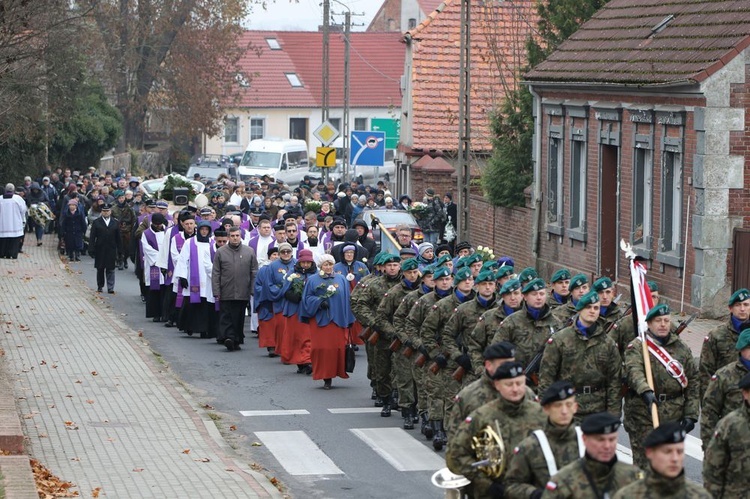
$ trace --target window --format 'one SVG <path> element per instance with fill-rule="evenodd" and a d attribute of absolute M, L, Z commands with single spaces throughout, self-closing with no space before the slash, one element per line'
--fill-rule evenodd
<path fill-rule="evenodd" d="M 289 131 L 289 138 L 294 139 L 307 140 L 307 125 L 308 121 L 307 118 L 290 118 L 289 123 L 290 126 Z"/>
<path fill-rule="evenodd" d="M 633 204 L 632 245 L 641 245 L 649 249 L 651 248 L 651 217 L 653 154 L 650 144 L 650 137 L 640 138 L 636 135 L 636 145 L 634 150 L 633 171 Z"/>
<path fill-rule="evenodd" d="M 262 139 L 265 135 L 265 118 L 250 118 L 250 140 Z"/>
<path fill-rule="evenodd" d="M 359 131 L 367 131 L 368 129 L 368 118 L 355 118 L 354 121 L 354 130 Z"/>
<path fill-rule="evenodd" d="M 303 85 L 301 81 L 296 73 L 285 73 L 285 75 L 289 82 L 292 87 L 303 87 Z"/>
<path fill-rule="evenodd" d="M 281 46 L 276 38 L 266 38 L 266 41 L 268 45 L 271 50 L 281 50 Z"/>
<path fill-rule="evenodd" d="M 681 172 L 681 154 L 668 149 L 663 152 L 662 167 L 662 226 L 660 246 L 660 252 L 673 252 L 679 250 L 681 221 L 682 197 Z"/>
<path fill-rule="evenodd" d="M 408 29 L 411 30 L 415 29 L 417 24 L 416 19 L 414 18 L 409 18 L 408 23 Z"/>
<path fill-rule="evenodd" d="M 338 130 L 340 134 L 341 133 L 343 132 L 341 124 L 343 119 L 339 118 L 329 118 L 328 120 L 331 125 Z"/>
<path fill-rule="evenodd" d="M 581 134 L 575 134 L 571 143 L 571 164 L 570 197 L 570 229 L 568 236 L 575 239 L 584 239 L 586 207 L 587 193 L 586 188 L 587 184 L 586 179 L 587 149 L 585 139 L 581 129 Z"/>
<path fill-rule="evenodd" d="M 548 168 L 547 203 L 547 231 L 559 235 L 563 235 L 563 210 L 562 188 L 563 182 L 563 158 L 562 129 L 562 125 L 551 125 L 549 133 Z"/>
<path fill-rule="evenodd" d="M 239 131 L 239 118 L 235 117 L 227 117 L 224 121 L 224 143 L 238 143 Z"/>

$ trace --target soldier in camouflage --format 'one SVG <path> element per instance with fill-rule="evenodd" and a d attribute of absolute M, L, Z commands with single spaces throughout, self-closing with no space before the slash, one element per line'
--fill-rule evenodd
<path fill-rule="evenodd" d="M 581 427 L 586 454 L 564 467 L 548 481 L 541 497 L 545 499 L 600 499 L 613 496 L 617 491 L 636 480 L 643 479 L 644 473 L 634 466 L 619 462 L 616 455 L 617 441 L 617 431 L 620 425 L 620 419 L 608 412 L 591 414 L 583 420 Z"/>
<path fill-rule="evenodd" d="M 564 329 L 549 339 L 545 349 L 539 374 L 539 392 L 542 393 L 556 381 L 565 380 L 574 383 L 577 392 L 578 408 L 575 418 L 578 423 L 587 415 L 600 412 L 608 411 L 619 417 L 621 413 L 621 364 L 612 360 L 620 358 L 615 343 L 604 331 L 602 325 L 598 322 L 600 307 L 600 295 L 592 291 L 580 298 L 576 306 L 577 314 L 572 325 Z"/>
<path fill-rule="evenodd" d="M 460 383 L 454 379 L 452 375 L 458 366 L 448 350 L 445 343 L 448 334 L 446 327 L 452 315 L 456 313 L 458 306 L 474 299 L 476 294 L 473 290 L 474 280 L 469 267 L 464 266 L 458 269 L 454 277 L 454 289 L 452 294 L 434 305 L 425 318 L 420 331 L 423 346 L 429 353 L 429 357 L 434 362 L 430 368 L 433 374 L 425 374 L 430 405 L 429 418 L 434 430 L 433 448 L 437 451 L 442 449 L 447 440 L 443 424 L 444 417 L 449 411 L 453 402 L 453 398 L 460 389 Z"/>
<path fill-rule="evenodd" d="M 495 389 L 499 392 L 499 397 L 475 410 L 460 423 L 454 435 L 449 442 L 446 457 L 447 466 L 454 473 L 461 474 L 471 481 L 471 497 L 478 499 L 503 497 L 508 468 L 513 458 L 512 449 L 532 431 L 543 427 L 546 418 L 539 404 L 527 398 L 523 365 L 517 362 L 506 362 L 498 367 L 492 376 Z M 505 447 L 502 458 L 505 464 L 505 472 L 498 476 L 492 476 L 487 473 L 487 467 L 473 465 L 480 460 L 473 444 L 473 438 L 481 433 L 488 426 L 496 431 L 502 439 Z"/>
<path fill-rule="evenodd" d="M 576 314 L 575 305 L 579 299 L 590 291 L 590 288 L 587 277 L 583 274 L 577 274 L 571 278 L 568 286 L 569 292 L 569 299 L 566 304 L 556 308 L 554 311 L 554 315 L 557 321 L 562 325 L 567 325 L 572 317 Z"/>
<path fill-rule="evenodd" d="M 661 304 L 654 307 L 647 313 L 646 320 L 648 325 L 647 338 L 653 381 L 653 390 L 647 382 L 644 365 L 643 346 L 640 339 L 636 339 L 628 345 L 625 357 L 625 366 L 628 385 L 630 389 L 625 398 L 625 428 L 629 435 L 634 462 L 638 467 L 645 468 L 648 464 L 641 444 L 645 437 L 653 428 L 651 413 L 651 404 L 657 404 L 659 421 L 679 421 L 688 434 L 693 429 L 699 417 L 699 379 L 692 352 L 687 344 L 674 334 L 668 305 Z"/>
<path fill-rule="evenodd" d="M 518 278 L 521 283 L 522 287 L 529 283 L 535 279 L 539 278 L 538 272 L 535 268 L 531 267 L 526 267 L 519 273 Z"/>
<path fill-rule="evenodd" d="M 566 304 L 570 298 L 569 286 L 571 278 L 571 272 L 567 269 L 563 268 L 555 272 L 550 280 L 551 284 L 547 300 L 547 305 L 554 309 Z"/>
<path fill-rule="evenodd" d="M 500 290 L 508 280 L 515 279 L 514 272 L 514 267 L 507 265 L 501 265 L 497 270 L 495 274 L 496 279 L 497 283 L 497 289 Z"/>
<path fill-rule="evenodd" d="M 611 326 L 624 316 L 624 310 L 615 301 L 615 289 L 611 280 L 607 277 L 603 277 L 598 279 L 594 282 L 593 289 L 599 294 L 601 310 L 598 321 L 603 330 L 609 333 Z"/>
<path fill-rule="evenodd" d="M 577 409 L 575 386 L 568 381 L 556 381 L 543 392 L 541 404 L 547 420 L 543 428 L 535 431 L 520 442 L 513 452 L 514 456 L 510 465 L 504 497 L 511 499 L 540 499 L 547 481 L 561 468 L 584 455 L 583 442 L 579 435 L 580 429 L 572 422 Z"/>
<path fill-rule="evenodd" d="M 401 301 L 408 293 L 417 289 L 420 283 L 419 262 L 414 257 L 400 262 L 400 269 L 402 278 L 400 282 L 389 289 L 380 303 L 375 316 L 375 330 L 379 332 L 379 337 L 375 347 L 375 362 L 378 375 L 377 379 L 389 380 L 386 386 L 378 385 L 378 395 L 383 398 L 383 407 L 381 411 L 381 417 L 390 417 L 392 406 L 395 407 L 395 403 L 392 399 L 390 394 L 393 388 L 390 384 L 392 372 L 395 376 L 392 362 L 393 352 L 390 347 L 392 341 L 397 338 L 394 318 Z M 402 411 L 405 424 L 411 421 L 411 408 L 408 404 Z"/>
<path fill-rule="evenodd" d="M 684 454 L 686 433 L 678 422 L 664 422 L 659 427 L 648 434 L 643 442 L 649 464 L 650 473 L 645 477 L 621 489 L 615 494 L 614 499 L 647 498 L 661 498 L 710 499 L 711 495 L 702 487 L 685 479 L 684 470 Z"/>
<path fill-rule="evenodd" d="M 706 450 L 703 463 L 703 475 L 704 487 L 717 499 L 747 497 L 750 486 L 748 470 L 750 442 L 750 374 L 746 374 L 738 384 L 743 398 L 743 404 L 720 421 Z"/>
<path fill-rule="evenodd" d="M 500 325 L 509 315 L 521 309 L 523 298 L 520 281 L 514 278 L 505 282 L 500 290 L 499 295 L 501 299 L 497 306 L 481 315 L 472 331 L 466 339 L 468 352 L 474 371 L 473 379 L 480 378 L 484 372 L 483 359 L 483 354 Z"/>
<path fill-rule="evenodd" d="M 739 333 L 743 330 L 750 327 L 750 293 L 748 289 L 743 288 L 734 292 L 731 296 L 728 303 L 730 315 L 727 323 L 714 329 L 705 337 L 700 356 L 700 392 L 702 398 L 712 375 L 722 367 L 733 362 L 736 356 L 735 347 Z"/>
<path fill-rule="evenodd" d="M 476 291 L 475 298 L 458 306 L 455 313 L 451 316 L 446 325 L 443 340 L 446 351 L 464 371 L 460 382 L 465 385 L 478 378 L 475 373 L 468 351 L 468 340 L 480 317 L 496 307 L 495 292 L 496 285 L 494 272 L 490 270 L 483 270 L 474 280 Z"/>
<path fill-rule="evenodd" d="M 739 353 L 737 361 L 721 368 L 713 375 L 703 398 L 700 430 L 704 452 L 708 444 L 718 422 L 730 412 L 742 406 L 743 398 L 738 386 L 739 381 L 750 372 L 750 329 L 744 329 L 738 338 L 736 349 Z"/>

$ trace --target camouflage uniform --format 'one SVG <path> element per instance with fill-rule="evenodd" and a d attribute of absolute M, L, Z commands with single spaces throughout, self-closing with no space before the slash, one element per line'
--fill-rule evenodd
<path fill-rule="evenodd" d="M 585 336 L 578 328 L 577 323 L 564 329 L 550 338 L 544 352 L 539 374 L 539 394 L 545 391 L 554 381 L 567 380 L 576 386 L 577 400 L 579 407 L 575 416 L 577 421 L 581 421 L 586 415 L 606 411 L 619 417 L 621 413 L 621 381 L 622 370 L 620 362 L 612 361 L 619 358 L 615 342 L 606 335 L 602 326 L 596 322 L 594 330 L 589 336 Z"/>
<path fill-rule="evenodd" d="M 134 227 L 137 222 L 137 218 L 132 208 L 129 204 L 125 203 L 121 205 L 117 203 L 112 207 L 112 216 L 119 222 L 122 245 L 122 253 L 117 254 L 117 264 L 118 268 L 127 268 L 128 265 L 127 260 L 130 249 L 132 236 Z"/>
<path fill-rule="evenodd" d="M 750 460 L 748 452 L 750 448 L 750 408 L 746 402 L 740 407 L 733 411 L 718 423 L 712 439 L 707 447 L 703 462 L 703 477 L 704 487 L 716 499 L 748 497 L 748 478 L 750 471 L 748 467 Z"/>
<path fill-rule="evenodd" d="M 425 295 L 425 290 L 421 284 L 417 289 L 410 292 L 403 297 L 393 316 L 394 334 L 401 341 L 402 345 L 394 354 L 392 358 L 395 389 L 399 392 L 399 406 L 404 407 L 413 406 L 418 401 L 416 390 L 413 367 L 413 362 L 415 358 L 416 346 L 414 342 L 414 336 L 408 328 L 407 317 L 419 299 Z M 408 345 L 412 350 L 412 354 L 409 359 L 403 354 Z M 428 410 L 425 403 L 424 411 Z"/>
<path fill-rule="evenodd" d="M 624 316 L 625 310 L 621 308 L 618 304 L 612 302 L 609 307 L 612 310 L 608 310 L 607 316 L 600 315 L 597 322 L 603 331 L 607 331 L 611 325 L 619 321 Z"/>
<path fill-rule="evenodd" d="M 546 418 L 540 406 L 535 402 L 525 398 L 519 403 L 513 403 L 499 397 L 474 411 L 460 423 L 453 437 L 449 442 L 446 454 L 446 462 L 449 469 L 453 472 L 462 475 L 471 480 L 472 497 L 475 499 L 492 498 L 488 491 L 493 481 L 502 481 L 507 475 L 508 463 L 512 464 L 513 455 L 511 450 L 532 431 L 543 427 Z M 481 469 L 470 466 L 477 461 L 476 454 L 472 447 L 472 438 L 480 433 L 486 426 L 490 425 L 494 428 L 497 423 L 500 429 L 500 434 L 504 441 L 505 449 L 503 458 L 506 464 L 506 473 L 494 479 L 487 476 Z"/>
<path fill-rule="evenodd" d="M 434 304 L 438 302 L 441 298 L 438 294 L 433 291 L 424 295 L 415 302 L 406 319 L 406 331 L 412 344 L 417 349 L 423 346 L 420 333 L 421 326 L 427 314 L 431 311 Z M 429 410 L 429 399 L 426 386 L 427 362 L 421 367 L 412 362 L 412 372 L 417 393 L 418 409 L 420 413 L 424 413 Z"/>
<path fill-rule="evenodd" d="M 736 363 L 725 365 L 713 375 L 703 398 L 700 432 L 704 450 L 706 449 L 717 425 L 727 414 L 743 405 L 743 399 L 741 391 L 738 387 L 739 382 L 749 371 L 739 359 Z"/>
<path fill-rule="evenodd" d="M 622 360 L 624 364 L 625 351 L 628 344 L 638 337 L 635 331 L 632 314 L 628 314 L 627 316 L 623 315 L 618 319 L 613 327 L 609 332 L 609 336 L 616 344 Z"/>
<path fill-rule="evenodd" d="M 529 313 L 524 302 L 522 309 L 507 318 L 498 329 L 490 343 L 495 343 L 501 341 L 508 341 L 516 345 L 516 360 L 525 365 L 529 363 L 546 342 L 559 328 L 560 324 L 549 308 L 545 306 L 538 320 L 534 320 Z M 538 393 L 537 387 L 532 388 Z"/>
<path fill-rule="evenodd" d="M 505 497 L 509 499 L 527 499 L 535 490 L 544 488 L 550 478 L 547 462 L 544 455 L 538 438 L 532 434 L 523 439 L 518 446 L 513 449 L 514 456 L 507 474 Z M 579 442 L 575 424 L 571 424 L 565 427 L 557 427 L 548 420 L 543 428 L 558 470 L 581 457 L 582 450 L 579 446 Z"/>
<path fill-rule="evenodd" d="M 555 298 L 554 293 L 552 289 L 548 289 L 546 304 L 552 309 L 556 309 L 560 307 L 565 306 L 570 300 L 570 296 L 566 297 L 566 302 L 561 303 Z"/>
<path fill-rule="evenodd" d="M 577 311 L 575 309 L 575 305 L 571 302 L 573 301 L 569 299 L 567 303 L 558 307 L 553 310 L 553 314 L 558 323 L 566 327 L 569 325 L 570 321 L 573 316 L 577 315 Z"/>
<path fill-rule="evenodd" d="M 647 477 L 639 480 L 621 489 L 614 495 L 613 499 L 629 499 L 633 498 L 646 499 L 711 499 L 712 495 L 702 487 L 686 479 L 684 473 L 675 478 L 670 479 L 655 473 L 650 473 Z"/>
<path fill-rule="evenodd" d="M 360 310 L 362 306 L 360 302 L 363 296 L 363 292 L 369 285 L 372 280 L 383 275 L 381 274 L 371 273 L 362 278 L 352 291 L 350 297 L 350 302 L 352 311 L 355 315 L 358 313 L 354 310 Z M 365 348 L 368 366 L 367 367 L 367 377 L 370 381 L 370 386 L 374 388 L 374 377 L 373 373 L 374 367 L 374 360 L 373 358 L 374 348 L 368 341 L 365 342 Z"/>
<path fill-rule="evenodd" d="M 582 457 L 564 467 L 547 483 L 542 499 L 561 499 L 565 498 L 578 499 L 601 499 L 605 493 L 611 498 L 615 492 L 636 480 L 643 478 L 643 473 L 637 467 L 620 462 L 615 462 L 613 466 L 607 463 L 602 463 L 586 457 Z M 587 474 L 596 485 L 596 491 L 592 486 Z"/>
<path fill-rule="evenodd" d="M 679 421 L 688 418 L 698 421 L 700 408 L 699 397 L 699 382 L 697 369 L 690 348 L 671 331 L 662 346 L 673 358 L 681 363 L 687 380 L 687 386 L 684 390 L 679 382 L 669 374 L 664 366 L 650 353 L 650 358 L 654 384 L 654 393 L 658 401 L 658 409 L 659 421 Z M 645 457 L 645 451 L 641 444 L 646 435 L 653 430 L 651 412 L 641 398 L 642 394 L 650 389 L 646 379 L 642 343 L 640 339 L 636 339 L 628 345 L 625 357 L 625 366 L 627 379 L 630 390 L 625 398 L 625 428 L 629 435 L 634 462 L 639 467 L 647 470 L 648 462 Z"/>
<path fill-rule="evenodd" d="M 481 377 L 484 372 L 483 359 L 483 351 L 490 345 L 490 341 L 501 324 L 508 316 L 501 300 L 497 307 L 487 311 L 480 316 L 472 332 L 466 338 L 466 343 L 474 371 L 474 379 Z"/>
<path fill-rule="evenodd" d="M 481 300 L 478 294 L 473 300 L 463 303 L 457 307 L 456 311 L 450 318 L 445 327 L 445 333 L 443 336 L 444 345 L 451 358 L 454 359 L 463 354 L 468 354 L 468 338 L 472 333 L 481 316 L 494 309 L 496 305 L 496 301 L 492 299 L 488 301 Z M 477 366 L 472 363 L 472 370 L 466 371 L 461 381 L 462 387 L 479 378 L 475 373 Z"/>
<path fill-rule="evenodd" d="M 712 376 L 722 367 L 735 361 L 737 357 L 737 353 L 735 348 L 740 331 L 735 329 L 730 315 L 728 322 L 716 328 L 709 332 L 705 338 L 701 351 L 699 364 L 700 374 L 700 393 L 702 399 Z"/>

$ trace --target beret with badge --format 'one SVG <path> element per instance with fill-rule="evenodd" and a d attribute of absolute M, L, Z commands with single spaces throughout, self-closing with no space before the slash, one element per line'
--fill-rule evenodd
<path fill-rule="evenodd" d="M 743 301 L 750 299 L 750 291 L 745 288 L 741 288 L 733 293 L 730 298 L 728 304 L 730 306 Z"/>
<path fill-rule="evenodd" d="M 644 448 L 652 448 L 666 444 L 675 444 L 684 442 L 687 434 L 680 423 L 672 421 L 662 422 L 660 426 L 650 432 L 645 438 L 642 443 Z"/>
<path fill-rule="evenodd" d="M 658 304 L 649 310 L 646 316 L 645 320 L 648 322 L 657 317 L 670 315 L 670 310 L 667 304 Z"/>
<path fill-rule="evenodd" d="M 495 281 L 495 273 L 491 270 L 484 270 L 479 273 L 475 279 L 475 283 L 487 282 L 491 282 L 494 283 Z"/>
<path fill-rule="evenodd" d="M 555 402 L 565 400 L 576 395 L 576 391 L 574 385 L 568 381 L 561 380 L 553 383 L 543 392 L 540 401 L 540 405 L 546 405 Z"/>
<path fill-rule="evenodd" d="M 451 256 L 446 254 L 438 258 L 435 263 L 437 267 L 444 264 L 449 261 L 451 261 Z"/>
<path fill-rule="evenodd" d="M 514 358 L 516 352 L 515 345 L 506 341 L 503 341 L 494 343 L 486 347 L 483 353 L 483 356 L 485 360 Z"/>
<path fill-rule="evenodd" d="M 518 277 L 520 281 L 524 284 L 530 282 L 538 277 L 538 272 L 532 267 L 525 267 L 520 273 Z"/>
<path fill-rule="evenodd" d="M 571 278 L 568 288 L 569 292 L 588 283 L 587 277 L 583 274 L 577 274 Z"/>
<path fill-rule="evenodd" d="M 594 282 L 593 287 L 595 291 L 599 292 L 603 292 L 604 290 L 612 288 L 613 284 L 610 278 L 606 277 L 601 277 Z"/>
<path fill-rule="evenodd" d="M 419 265 L 418 261 L 414 258 L 410 258 L 401 262 L 401 270 L 404 271 L 409 271 L 418 269 Z"/>
<path fill-rule="evenodd" d="M 553 283 L 564 280 L 567 280 L 571 279 L 571 274 L 569 270 L 567 269 L 560 269 L 554 273 L 551 278 L 551 282 Z"/>
<path fill-rule="evenodd" d="M 736 350 L 739 351 L 750 346 L 750 328 L 744 330 L 739 334 L 736 346 Z"/>
<path fill-rule="evenodd" d="M 507 362 L 499 366 L 495 371 L 491 377 L 494 380 L 510 379 L 515 378 L 520 376 L 524 376 L 524 367 L 522 363 L 515 361 L 511 362 Z"/>
<path fill-rule="evenodd" d="M 436 265 L 433 264 L 425 266 L 422 270 L 422 275 L 424 276 L 429 275 L 433 275 L 435 271 Z"/>
<path fill-rule="evenodd" d="M 649 288 L 651 292 L 659 292 L 659 288 L 657 282 L 652 280 L 648 280 L 650 281 L 647 281 L 647 285 Z"/>
<path fill-rule="evenodd" d="M 509 281 L 505 282 L 500 290 L 500 295 L 504 295 L 512 292 L 521 289 L 521 282 L 517 279 L 510 279 Z"/>
<path fill-rule="evenodd" d="M 398 263 L 401 261 L 400 256 L 389 253 L 385 253 L 383 257 L 381 259 L 381 264 L 384 265 L 388 263 Z"/>
<path fill-rule="evenodd" d="M 586 416 L 583 420 L 580 426 L 583 434 L 590 435 L 598 435 L 616 433 L 622 423 L 619 418 L 608 412 L 601 412 Z"/>
<path fill-rule="evenodd" d="M 436 280 L 445 277 L 450 277 L 451 275 L 451 270 L 444 266 L 438 266 L 434 272 L 433 277 Z"/>
<path fill-rule="evenodd" d="M 509 266 L 505 265 L 507 266 L 500 266 L 496 272 L 496 278 L 499 279 L 512 275 L 514 272 L 514 268 L 511 266 Z"/>
<path fill-rule="evenodd" d="M 586 306 L 592 305 L 599 302 L 600 300 L 598 293 L 595 291 L 590 291 L 579 299 L 575 306 L 575 310 L 578 312 L 582 311 Z"/>
<path fill-rule="evenodd" d="M 530 292 L 543 290 L 546 289 L 546 284 L 542 279 L 537 277 L 530 281 L 525 284 L 522 290 L 522 293 L 525 294 Z M 523 283 L 523 280 L 519 279 L 522 283 Z"/>
<path fill-rule="evenodd" d="M 454 276 L 454 285 L 459 283 L 465 280 L 472 278 L 471 270 L 467 267 L 464 267 L 457 270 Z"/>

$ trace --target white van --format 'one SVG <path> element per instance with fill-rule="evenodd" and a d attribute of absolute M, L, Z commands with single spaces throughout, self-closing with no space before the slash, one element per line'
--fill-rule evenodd
<path fill-rule="evenodd" d="M 257 139 L 250 142 L 239 164 L 238 171 L 240 179 L 246 180 L 253 176 L 259 177 L 265 175 L 283 178 L 285 172 L 297 169 L 308 170 L 309 162 L 307 145 L 304 140 L 271 138 Z"/>

